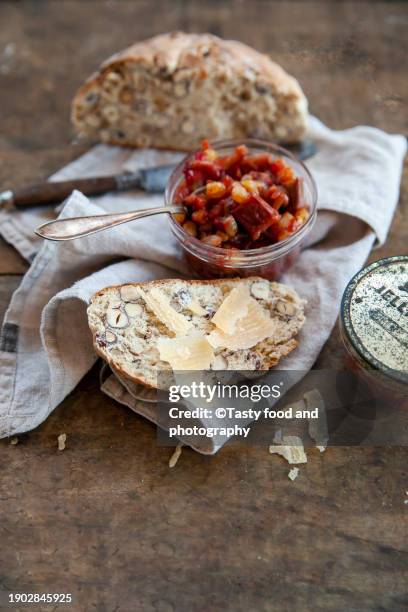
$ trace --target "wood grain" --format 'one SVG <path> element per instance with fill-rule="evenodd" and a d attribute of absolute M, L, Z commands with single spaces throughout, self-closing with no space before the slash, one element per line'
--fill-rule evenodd
<path fill-rule="evenodd" d="M 262 447 L 241 450 L 230 445 L 212 459 L 184 449 L 175 469 L 167 468 L 172 450 L 158 446 L 152 425 L 100 394 L 96 367 L 40 428 L 21 437 L 16 447 L 3 440 L 0 445 L 0 486 L 1 516 L 0 595 L 10 591 L 73 592 L 75 610 L 83 611 L 308 611 L 406 611 L 408 567 L 406 491 L 408 487 L 407 448 L 331 449 L 322 455 L 313 451 L 294 484 L 287 479 L 288 465 Z M 0 183 L 5 188 L 43 179 L 86 149 L 72 140 L 68 105 L 77 86 L 106 56 L 136 40 L 167 30 L 207 31 L 242 40 L 270 54 L 299 79 L 310 101 L 311 111 L 335 129 L 363 123 L 407 134 L 407 5 L 401 2 L 270 2 L 263 0 L 220 2 L 141 0 L 133 2 L 30 1 L 0 3 L 0 88 L 1 92 Z M 405 171 L 401 199 L 387 244 L 372 254 L 370 259 L 407 251 L 408 209 Z M 335 330 L 319 359 L 319 366 L 334 367 L 340 360 L 339 337 Z M 0 251 L 0 272 L 22 272 L 21 264 L 3 244 Z M 3 306 L 15 283 L 5 279 L 1 284 Z M 67 433 L 66 450 L 57 452 L 57 435 Z"/>

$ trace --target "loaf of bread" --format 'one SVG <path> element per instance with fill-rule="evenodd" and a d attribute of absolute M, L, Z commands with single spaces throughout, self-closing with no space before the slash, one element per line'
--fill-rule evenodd
<path fill-rule="evenodd" d="M 107 60 L 80 88 L 73 101 L 72 119 L 78 134 L 107 143 L 137 147 L 150 147 L 180 150 L 190 150 L 198 146 L 203 138 L 210 140 L 253 137 L 289 143 L 299 141 L 305 133 L 307 122 L 307 101 L 297 81 L 266 56 L 239 42 L 223 40 L 210 34 L 188 34 L 174 31 L 136 44 Z"/>
<path fill-rule="evenodd" d="M 96 351 L 120 375 L 136 383 L 140 383 L 153 388 L 165 388 L 166 373 L 171 375 L 175 368 L 163 358 L 163 345 L 166 351 L 172 339 L 179 343 L 178 351 L 183 356 L 194 358 L 191 340 L 198 351 L 209 350 L 211 356 L 203 370 L 267 371 L 298 346 L 296 337 L 305 320 L 303 300 L 290 288 L 282 284 L 254 277 L 246 279 L 225 279 L 210 281 L 162 280 L 107 287 L 94 295 L 88 308 L 88 319 Z M 250 335 L 257 332 L 266 322 L 271 335 L 251 346 Z M 234 325 L 234 319 L 244 314 L 246 319 L 239 319 L 231 335 L 224 335 L 217 326 Z M 238 288 L 240 292 L 233 303 L 232 291 Z M 202 369 L 198 366 L 177 369 Z M 243 306 L 247 311 L 238 312 Z M 213 348 L 208 344 L 207 339 L 211 341 Z"/>

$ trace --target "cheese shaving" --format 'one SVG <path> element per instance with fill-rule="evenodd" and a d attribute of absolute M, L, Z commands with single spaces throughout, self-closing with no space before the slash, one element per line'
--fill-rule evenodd
<path fill-rule="evenodd" d="M 65 433 L 63 433 L 59 435 L 57 439 L 58 443 L 58 449 L 59 451 L 63 451 L 65 449 L 66 445 L 66 441 L 67 437 Z"/>
<path fill-rule="evenodd" d="M 272 320 L 267 312 L 255 299 L 250 297 L 247 303 L 247 312 L 245 316 L 237 321 L 232 335 L 217 329 L 212 331 L 208 336 L 208 340 L 214 348 L 223 347 L 232 350 L 238 350 L 251 348 L 266 338 L 273 336 L 276 329 L 276 322 Z"/>
<path fill-rule="evenodd" d="M 210 369 L 210 365 L 215 356 L 212 348 L 204 336 L 197 334 L 191 334 L 193 335 L 174 338 L 159 338 L 157 344 L 161 360 L 166 361 L 172 366 L 173 370 L 203 370 Z"/>
<path fill-rule="evenodd" d="M 232 289 L 223 301 L 212 319 L 212 321 L 217 327 L 219 329 L 226 334 L 234 334 L 238 320 L 243 318 L 247 315 L 249 302 L 251 299 L 248 286 L 242 284 Z"/>
<path fill-rule="evenodd" d="M 143 299 L 148 307 L 164 325 L 178 336 L 182 335 L 186 335 L 194 328 L 185 316 L 175 310 L 170 304 L 170 302 L 166 295 L 156 287 L 153 287 L 148 294 L 143 289 L 139 288 L 140 295 Z"/>
<path fill-rule="evenodd" d="M 176 465 L 181 454 L 183 445 L 180 442 L 176 447 L 172 455 L 169 460 L 169 468 L 174 468 Z"/>
<path fill-rule="evenodd" d="M 288 474 L 288 478 L 292 481 L 294 481 L 298 476 L 299 472 L 299 468 L 295 467 L 291 469 Z"/>
<path fill-rule="evenodd" d="M 277 454 L 281 456 L 286 459 L 289 464 L 299 464 L 307 462 L 307 456 L 306 456 L 301 438 L 297 436 L 283 436 L 282 441 L 282 445 L 273 445 L 269 446 L 269 452 L 272 454 Z"/>
<path fill-rule="evenodd" d="M 308 430 L 310 437 L 316 442 L 316 446 L 321 453 L 326 449 L 329 438 L 327 417 L 324 400 L 318 389 L 314 389 L 304 394 L 304 398 L 308 410 L 313 410 L 318 408 L 318 419 L 309 419 L 308 424 Z"/>

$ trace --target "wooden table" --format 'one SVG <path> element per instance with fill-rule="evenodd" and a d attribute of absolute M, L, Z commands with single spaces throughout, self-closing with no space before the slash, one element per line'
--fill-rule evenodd
<path fill-rule="evenodd" d="M 406 448 L 332 448 L 322 455 L 310 451 L 309 461 L 294 484 L 287 479 L 288 465 L 262 447 L 243 449 L 227 447 L 211 459 L 185 449 L 175 469 L 168 469 L 169 449 L 157 445 L 153 425 L 100 394 L 95 368 L 41 427 L 19 438 L 18 445 L 0 442 L 1 479 L 0 488 L 0 591 L 71 592 L 76 600 L 71 609 L 87 611 L 305 611 L 400 611 L 407 609 L 407 467 Z M 69 102 L 77 86 L 105 57 L 134 40 L 171 29 L 206 31 L 239 39 L 269 53 L 299 79 L 310 100 L 310 110 L 336 129 L 367 122 L 389 131 L 408 132 L 406 123 L 408 12 L 403 2 L 203 2 L 142 0 L 133 2 L 1 2 L 0 3 L 0 183 L 5 187 L 44 177 L 85 151 L 74 142 L 69 122 Z M 407 251 L 408 211 L 406 172 L 400 204 L 386 245 L 372 254 L 370 260 Z M 27 265 L 4 243 L 0 252 L 1 291 L 3 305 Z M 339 357 L 339 338 L 334 331 L 318 362 L 326 367 L 337 365 Z M 67 449 L 58 454 L 57 435 L 67 433 Z"/>

